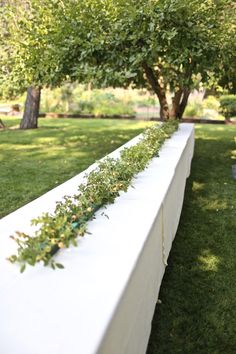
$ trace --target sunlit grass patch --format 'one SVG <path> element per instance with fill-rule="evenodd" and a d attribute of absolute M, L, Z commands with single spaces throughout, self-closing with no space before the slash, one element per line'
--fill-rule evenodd
<path fill-rule="evenodd" d="M 209 250 L 204 250 L 200 256 L 199 255 L 199 260 L 201 264 L 201 269 L 205 271 L 218 271 L 218 267 L 220 263 L 220 258 L 212 254 L 211 253 Z"/>
<path fill-rule="evenodd" d="M 196 192 L 201 190 L 205 188 L 203 187 L 206 186 L 202 183 L 196 182 L 198 181 L 193 181 L 192 190 Z"/>

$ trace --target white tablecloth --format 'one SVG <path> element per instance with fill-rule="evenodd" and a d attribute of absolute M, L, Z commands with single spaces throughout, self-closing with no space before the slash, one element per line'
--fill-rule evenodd
<path fill-rule="evenodd" d="M 9 237 L 15 230 L 30 231 L 30 220 L 44 211 L 53 211 L 56 201 L 66 194 L 74 194 L 76 187 L 82 182 L 84 173 L 79 175 L 15 212 L 0 221 L 0 353 L 6 354 L 145 354 L 151 327 L 151 322 L 165 266 L 177 228 L 182 206 L 186 178 L 189 174 L 194 145 L 194 129 L 192 124 L 181 124 L 179 131 L 163 146 L 159 158 L 154 158 L 147 169 L 140 174 L 133 184 L 135 188 L 129 188 L 128 192 L 121 195 L 114 204 L 109 206 L 105 211 L 109 218 L 101 216 L 102 210 L 97 213 L 96 219 L 89 223 L 89 230 L 92 234 L 81 239 L 77 248 L 72 247 L 56 254 L 57 261 L 64 264 L 65 269 L 54 271 L 41 265 L 27 268 L 24 274 L 20 274 L 18 265 L 11 265 L 5 258 L 13 253 L 16 247 Z M 115 151 L 112 156 L 118 156 L 120 151 Z M 134 143 L 140 138 L 136 138 L 127 145 Z"/>

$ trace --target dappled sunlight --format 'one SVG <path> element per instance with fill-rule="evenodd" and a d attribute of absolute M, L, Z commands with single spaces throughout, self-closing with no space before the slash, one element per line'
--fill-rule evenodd
<path fill-rule="evenodd" d="M 34 149 L 38 149 L 40 147 L 44 148 L 44 145 L 40 146 L 42 145 L 30 144 L 31 145 L 25 144 L 21 144 L 16 142 L 13 146 L 11 143 L 7 144 L 0 144 L 1 149 L 6 149 L 4 150 L 10 149 L 16 151 L 18 151 L 27 152 L 28 150 L 31 151 Z"/>
<path fill-rule="evenodd" d="M 192 190 L 194 192 L 203 190 L 205 185 L 204 183 L 200 183 L 195 181 L 193 181 Z"/>
<path fill-rule="evenodd" d="M 216 142 L 220 140 L 219 137 L 209 136 L 202 134 L 201 137 L 197 137 L 196 140 L 200 141 L 204 139 L 204 141 L 212 141 Z"/>
<path fill-rule="evenodd" d="M 232 150 L 231 153 L 231 159 L 236 159 L 236 150 Z M 234 139 L 236 145 L 236 136 L 234 136 Z"/>
<path fill-rule="evenodd" d="M 144 128 L 153 124 L 149 122 L 93 119 L 50 119 L 44 118 L 39 120 L 40 128 L 31 130 L 7 130 L 0 133 L 0 159 L 1 163 L 0 176 L 0 217 L 17 208 L 84 170 L 90 165 L 110 152 L 114 150 L 141 132 Z M 31 185 L 33 182 L 34 188 Z"/>
<path fill-rule="evenodd" d="M 52 145 L 56 143 L 57 143 L 57 139 L 54 137 L 41 137 L 34 139 L 34 143 L 38 145 L 43 144 L 43 145 L 45 144 Z"/>
<path fill-rule="evenodd" d="M 198 131 L 202 131 L 202 127 L 204 126 L 205 134 L 207 135 L 208 132 L 214 132 L 219 131 L 217 132 L 221 131 L 224 132 L 225 130 L 225 126 L 224 124 L 220 125 L 210 124 L 212 125 L 208 124 L 210 125 L 204 124 L 195 124 L 195 130 Z"/>
<path fill-rule="evenodd" d="M 8 128 L 9 129 L 14 131 L 15 130 L 19 130 L 19 124 L 15 125 L 14 125 Z"/>
<path fill-rule="evenodd" d="M 198 258 L 201 264 L 200 266 L 203 271 L 208 271 L 217 272 L 219 268 L 220 261 L 220 257 L 215 256 L 217 255 L 212 254 L 210 250 L 203 250 L 201 255 Z"/>
<path fill-rule="evenodd" d="M 213 211 L 219 212 L 219 211 L 223 210 L 227 210 L 229 207 L 227 200 L 221 200 L 217 199 L 209 200 L 209 199 L 205 202 L 207 202 L 206 207 L 205 205 L 204 210 Z"/>
<path fill-rule="evenodd" d="M 220 126 L 215 127 L 214 125 L 214 130 L 220 132 L 218 131 L 224 132 L 225 130 L 225 129 L 224 125 Z"/>
<path fill-rule="evenodd" d="M 236 150 L 232 150 L 231 153 L 231 159 L 236 159 Z"/>
<path fill-rule="evenodd" d="M 208 140 L 217 141 L 224 139 L 227 135 L 227 133 L 232 131 L 232 126 L 228 125 L 224 125 L 206 124 L 195 124 L 196 139 L 199 140 L 205 139 L 203 140 L 205 141 L 210 141 Z M 229 143 L 232 143 L 232 140 L 230 139 Z M 204 126 L 204 130 L 203 128 Z"/>

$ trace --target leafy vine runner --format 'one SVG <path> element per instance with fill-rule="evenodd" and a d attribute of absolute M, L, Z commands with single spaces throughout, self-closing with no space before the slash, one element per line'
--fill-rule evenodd
<path fill-rule="evenodd" d="M 45 266 L 50 265 L 53 269 L 58 268 L 63 268 L 63 264 L 56 263 L 52 256 L 59 250 L 73 245 L 77 246 L 77 237 L 85 235 L 87 228 L 87 222 L 94 218 L 94 214 L 100 207 L 114 202 L 119 195 L 121 191 L 127 191 L 134 176 L 146 168 L 151 158 L 158 155 L 160 148 L 166 139 L 170 137 L 178 128 L 178 122 L 172 119 L 161 126 L 157 125 L 145 130 L 142 140 L 135 145 L 122 150 L 119 159 L 107 158 L 98 163 L 98 167 L 86 176 L 86 183 L 79 185 L 78 189 L 78 193 L 71 197 L 65 196 L 63 201 L 57 203 L 54 214 L 45 213 L 41 216 L 32 220 L 32 225 L 40 225 L 39 229 L 33 237 L 22 232 L 18 232 L 12 237 L 18 245 L 17 254 L 13 255 L 8 258 L 11 263 L 20 263 L 20 271 L 23 272 L 27 264 L 34 266 L 38 262 L 43 262 Z"/>

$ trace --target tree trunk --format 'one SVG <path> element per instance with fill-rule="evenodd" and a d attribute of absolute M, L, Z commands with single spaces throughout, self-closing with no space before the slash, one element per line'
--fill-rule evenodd
<path fill-rule="evenodd" d="M 175 118 L 176 119 L 181 119 L 185 110 L 188 100 L 190 94 L 190 90 L 187 88 L 183 88 L 185 89 L 180 89 L 177 91 L 172 99 L 172 104 L 171 117 Z"/>
<path fill-rule="evenodd" d="M 180 89 L 179 90 L 175 92 L 174 97 L 172 99 L 172 105 L 171 114 L 170 114 L 172 118 L 176 119 L 177 118 L 177 114 L 179 107 L 183 91 L 184 90 Z"/>
<path fill-rule="evenodd" d="M 38 119 L 40 103 L 41 89 L 40 87 L 35 87 L 31 86 L 33 87 L 29 87 L 27 91 L 27 95 L 23 117 L 20 124 L 20 129 L 34 129 L 38 127 Z"/>
<path fill-rule="evenodd" d="M 160 119 L 163 120 L 168 120 L 170 117 L 169 111 L 169 107 L 165 93 L 163 94 L 162 92 L 162 95 L 158 96 L 160 105 Z"/>
<path fill-rule="evenodd" d="M 0 129 L 5 129 L 5 126 L 2 120 L 0 118 Z"/>
<path fill-rule="evenodd" d="M 153 90 L 156 94 L 159 100 L 160 106 L 160 119 L 163 120 L 168 120 L 170 117 L 169 106 L 167 101 L 165 89 L 159 84 L 158 79 L 158 78 L 152 68 L 150 67 L 145 63 L 144 62 L 143 67 L 144 71 L 146 75 L 147 79 Z"/>
<path fill-rule="evenodd" d="M 187 88 L 186 87 L 183 91 L 183 96 L 180 104 L 179 105 L 179 106 L 176 117 L 179 119 L 182 119 L 185 109 L 187 105 L 189 96 L 191 91 Z"/>

